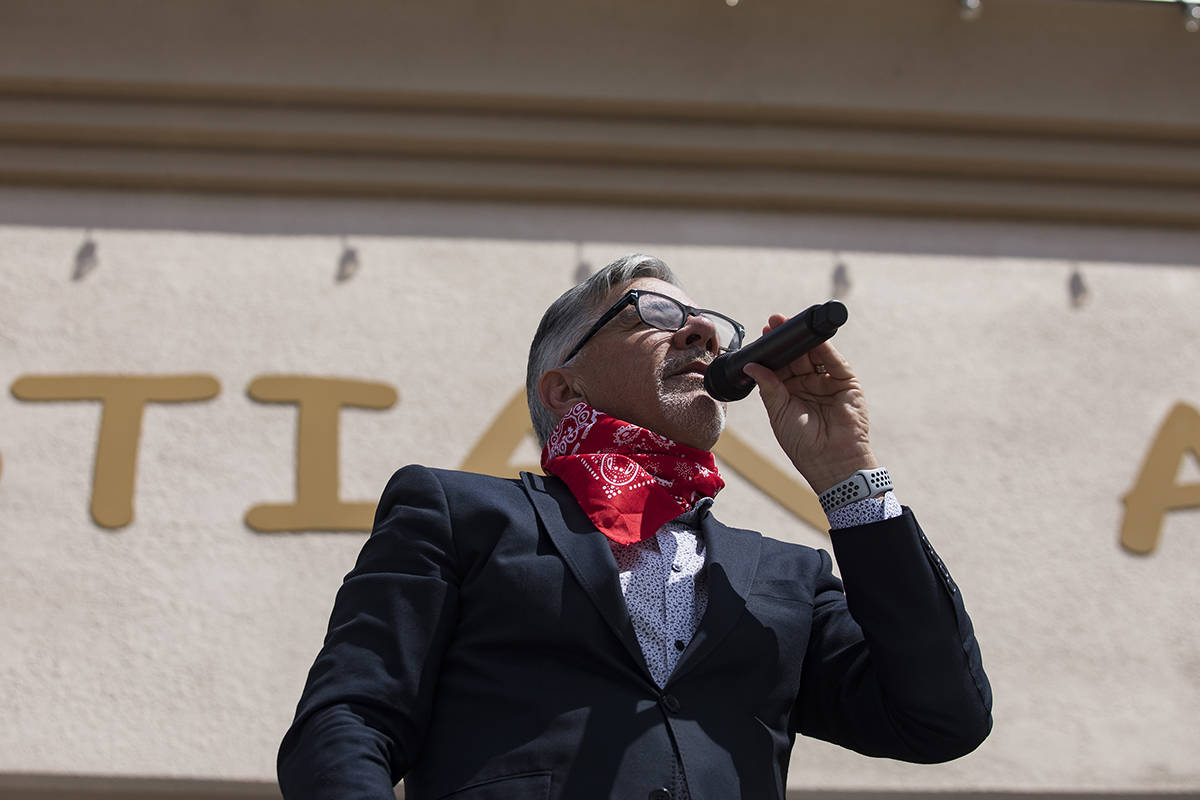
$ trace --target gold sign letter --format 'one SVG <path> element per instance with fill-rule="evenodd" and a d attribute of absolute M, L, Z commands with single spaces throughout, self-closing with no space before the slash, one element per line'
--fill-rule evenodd
<path fill-rule="evenodd" d="M 714 455 L 777 503 L 818 532 L 827 533 L 828 522 L 817 498 L 805 482 L 771 462 L 730 430 L 725 429 L 713 450 Z"/>
<path fill-rule="evenodd" d="M 1124 497 L 1125 514 L 1121 532 L 1121 545 L 1134 552 L 1147 553 L 1153 551 L 1158 542 L 1164 514 L 1168 511 L 1188 507 L 1200 507 L 1200 483 L 1179 484 L 1175 481 L 1184 456 L 1189 452 L 1194 457 L 1200 457 L 1200 411 L 1180 402 L 1169 413 L 1151 446 L 1135 485 Z"/>
<path fill-rule="evenodd" d="M 261 402 L 278 403 L 294 403 L 298 405 L 296 502 L 291 504 L 261 504 L 248 509 L 245 518 L 247 526 L 258 532 L 304 531 L 311 530 L 370 531 L 373 522 L 374 502 L 341 502 L 339 495 L 339 410 L 344 406 L 387 410 L 397 402 L 397 392 L 391 386 L 381 383 L 307 376 L 280 375 L 259 377 L 252 381 L 247 390 L 250 397 Z"/>
<path fill-rule="evenodd" d="M 511 457 L 523 440 L 534 435 L 526 401 L 525 390 L 521 389 L 512 397 L 472 449 L 460 467 L 464 471 L 493 475 L 499 477 L 516 478 L 522 470 L 540 475 L 541 469 L 539 464 L 511 464 Z"/>
<path fill-rule="evenodd" d="M 14 396 L 24 401 L 99 401 L 102 405 L 99 437 L 96 450 L 91 507 L 91 514 L 96 523 L 107 528 L 121 528 L 133 521 L 133 502 L 138 450 L 143 413 L 146 403 L 173 403 L 212 399 L 220 392 L 220 384 L 214 377 L 205 375 L 143 376 L 96 375 L 22 376 L 10 387 Z"/>

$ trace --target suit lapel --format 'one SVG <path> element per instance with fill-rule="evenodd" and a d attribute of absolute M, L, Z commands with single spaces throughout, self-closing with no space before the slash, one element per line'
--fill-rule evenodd
<path fill-rule="evenodd" d="M 681 657 L 671 677 L 672 682 L 686 673 L 710 654 L 731 630 L 743 612 L 757 568 L 762 539 L 758 532 L 731 528 L 722 524 L 705 511 L 701 516 L 700 525 L 701 535 L 707 549 L 706 557 L 707 583 L 709 596 L 707 608 L 696 633 Z"/>
<path fill-rule="evenodd" d="M 522 481 L 538 515 L 568 568 L 632 657 L 645 677 L 653 683 L 642 653 L 621 591 L 616 562 L 606 537 L 596 529 L 563 483 L 557 479 L 521 471 Z"/>

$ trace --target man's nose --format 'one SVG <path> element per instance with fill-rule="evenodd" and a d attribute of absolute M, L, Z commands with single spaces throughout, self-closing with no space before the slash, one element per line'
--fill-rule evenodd
<path fill-rule="evenodd" d="M 716 328 L 713 322 L 706 317 L 698 314 L 689 316 L 682 327 L 675 332 L 673 342 L 676 347 L 683 349 L 693 348 L 700 346 L 715 355 L 719 353 L 719 342 Z"/>

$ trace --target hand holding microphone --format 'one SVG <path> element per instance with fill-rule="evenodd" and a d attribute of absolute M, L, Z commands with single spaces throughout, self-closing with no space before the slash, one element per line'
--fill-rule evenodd
<path fill-rule="evenodd" d="M 754 342 L 735 351 L 718 356 L 706 370 L 704 382 L 706 391 L 717 400 L 724 402 L 744 399 L 755 386 L 755 381 L 741 371 L 748 363 L 758 363 L 773 370 L 778 369 L 831 338 L 849 317 L 845 304 L 832 300 L 822 304 L 814 305 L 764 335 Z"/>
<path fill-rule="evenodd" d="M 870 445 L 868 412 L 862 388 L 846 360 L 831 347 L 826 347 L 814 372 L 797 360 L 832 337 L 849 316 L 845 306 L 836 300 L 813 306 L 788 321 L 774 314 L 768 323 L 774 327 L 750 345 L 716 358 L 706 371 L 705 387 L 713 397 L 721 401 L 744 398 L 758 380 L 761 398 L 780 446 L 816 493 L 825 491 L 856 471 L 879 467 Z M 751 363 L 755 379 L 741 371 Z"/>

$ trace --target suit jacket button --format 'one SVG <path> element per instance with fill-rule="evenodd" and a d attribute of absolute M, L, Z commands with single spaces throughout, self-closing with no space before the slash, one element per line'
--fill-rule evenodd
<path fill-rule="evenodd" d="M 680 709 L 680 704 L 677 698 L 670 694 L 666 694 L 661 697 L 661 703 L 670 713 L 677 713 Z"/>
<path fill-rule="evenodd" d="M 648 796 L 648 800 L 671 800 L 672 796 L 671 792 L 665 788 L 658 788 L 651 791 Z"/>

